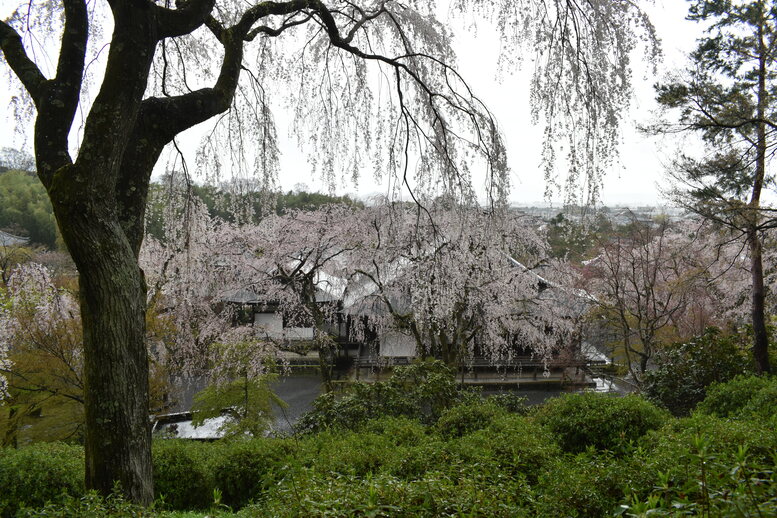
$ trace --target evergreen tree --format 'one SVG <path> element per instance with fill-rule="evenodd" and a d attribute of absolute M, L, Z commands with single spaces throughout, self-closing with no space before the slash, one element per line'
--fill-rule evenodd
<path fill-rule="evenodd" d="M 749 251 L 752 280 L 751 314 L 754 333 L 753 355 L 758 372 L 770 372 L 765 310 L 765 291 L 762 258 L 763 232 L 777 224 L 772 208 L 763 205 L 762 190 L 773 180 L 766 168 L 777 141 L 777 120 L 775 96 L 775 66 L 777 62 L 777 3 L 767 0 L 736 2 L 729 0 L 691 0 L 688 19 L 708 24 L 705 36 L 699 39 L 686 70 L 667 84 L 657 85 L 657 100 L 665 107 L 679 110 L 679 123 L 663 124 L 656 128 L 663 133 L 692 132 L 700 135 L 708 152 L 700 159 L 685 155 L 679 156 L 671 175 L 676 182 L 672 192 L 674 200 L 689 210 L 720 224 L 742 238 Z"/>

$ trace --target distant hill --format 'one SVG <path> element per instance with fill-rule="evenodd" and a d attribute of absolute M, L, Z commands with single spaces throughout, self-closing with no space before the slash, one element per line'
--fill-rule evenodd
<path fill-rule="evenodd" d="M 23 151 L 7 147 L 0 148 L 0 167 L 7 170 L 35 171 L 35 162 L 34 157 Z"/>
<path fill-rule="evenodd" d="M 33 172 L 26 171 L 11 170 L 7 169 L 0 174 L 0 228 L 8 233 L 19 236 L 28 237 L 31 243 L 45 246 L 52 249 L 56 247 L 57 230 L 52 207 L 45 189 Z"/>

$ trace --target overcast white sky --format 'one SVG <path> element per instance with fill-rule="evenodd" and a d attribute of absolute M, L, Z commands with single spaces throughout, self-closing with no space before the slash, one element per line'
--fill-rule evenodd
<path fill-rule="evenodd" d="M 455 47 L 460 59 L 459 70 L 497 117 L 506 139 L 510 164 L 513 174 L 513 191 L 511 198 L 515 203 L 528 204 L 542 202 L 545 185 L 540 166 L 540 129 L 530 124 L 529 107 L 528 74 L 522 73 L 496 81 L 496 49 L 498 43 L 490 31 L 482 31 L 476 36 L 467 32 L 457 32 Z M 621 148 L 621 163 L 610 171 L 605 179 L 602 197 L 605 204 L 661 204 L 656 184 L 663 179 L 664 164 L 673 151 L 671 144 L 639 134 L 636 125 L 647 122 L 655 106 L 652 85 L 657 79 L 650 68 L 641 64 L 637 55 L 634 64 L 635 95 L 630 112 L 626 113 Z M 678 0 L 655 0 L 654 4 L 645 6 L 663 43 L 665 59 L 659 71 L 659 77 L 666 71 L 683 66 L 686 53 L 692 49 L 700 31 L 697 24 L 684 20 L 688 3 Z M 282 117 L 278 117 L 282 156 L 281 187 L 289 189 L 302 182 L 313 189 L 323 189 L 323 182 L 308 175 L 305 161 L 292 139 L 286 137 L 288 132 Z M 20 147 L 24 144 L 14 133 L 14 121 L 8 108 L 9 78 L 4 65 L 0 81 L 0 121 L 0 146 Z M 365 175 L 357 188 L 344 182 L 337 194 L 354 193 L 361 195 L 385 191 L 386 187 L 374 183 Z M 6 17 L 16 0 L 0 0 L 0 17 Z M 194 149 L 188 159 L 194 162 Z"/>
<path fill-rule="evenodd" d="M 529 125 L 529 95 L 527 74 L 518 74 L 499 85 L 494 80 L 496 62 L 489 62 L 488 55 L 476 50 L 464 54 L 465 45 L 458 45 L 462 74 L 473 84 L 474 88 L 497 115 L 507 140 L 510 165 L 514 175 L 512 200 L 524 204 L 542 201 L 545 185 L 540 166 L 540 142 L 537 137 L 538 129 Z M 630 111 L 624 118 L 621 152 L 621 163 L 609 171 L 605 179 L 602 197 L 605 204 L 656 204 L 661 202 L 656 183 L 663 180 L 664 166 L 673 151 L 673 144 L 658 138 L 649 138 L 636 131 L 637 124 L 648 122 L 655 107 L 653 85 L 657 79 L 652 70 L 635 56 L 634 65 L 635 94 Z M 665 58 L 657 73 L 660 78 L 667 70 L 680 68 L 684 65 L 687 53 L 692 50 L 701 31 L 697 24 L 686 20 L 687 2 L 680 0 L 657 0 L 651 5 L 643 1 L 662 41 Z M 463 33 L 459 43 L 469 36 Z"/>

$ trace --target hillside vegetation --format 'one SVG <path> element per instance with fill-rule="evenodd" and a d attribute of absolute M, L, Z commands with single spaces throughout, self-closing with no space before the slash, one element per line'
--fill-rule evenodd
<path fill-rule="evenodd" d="M 178 440 L 157 440 L 154 445 L 155 506 L 149 510 L 134 507 L 117 498 L 104 499 L 83 493 L 83 448 L 59 443 L 41 443 L 17 450 L 5 450 L 0 458 L 0 513 L 3 517 L 122 516 L 358 517 L 517 516 L 774 516 L 777 511 L 777 454 L 776 379 L 740 377 L 729 383 L 715 385 L 690 418 L 676 418 L 638 396 L 619 398 L 593 393 L 564 395 L 536 408 L 526 408 L 513 398 L 503 396 L 484 400 L 473 394 L 447 392 L 447 384 L 421 382 L 414 401 L 441 394 L 436 410 L 407 417 L 409 399 L 385 384 L 383 405 L 396 411 L 381 418 L 355 414 L 356 404 L 318 404 L 306 422 L 322 424 L 316 430 L 287 437 L 201 443 Z"/>

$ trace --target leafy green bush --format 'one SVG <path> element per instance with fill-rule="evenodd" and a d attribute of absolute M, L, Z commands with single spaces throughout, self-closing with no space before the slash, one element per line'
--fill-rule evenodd
<path fill-rule="evenodd" d="M 707 387 L 713 384 L 727 381 L 750 370 L 750 362 L 747 352 L 748 345 L 752 341 L 744 334 L 725 334 L 717 328 L 708 328 L 704 334 L 687 342 L 672 345 L 653 356 L 656 369 L 646 372 L 643 390 L 647 398 L 667 408 L 675 415 L 680 416 L 687 415 L 706 395 Z"/>
<path fill-rule="evenodd" d="M 281 476 L 286 462 L 292 450 L 286 440 L 274 439 L 252 439 L 229 443 L 223 448 L 220 458 L 215 461 L 213 468 L 216 488 L 221 491 L 222 503 L 234 508 L 242 507 L 250 501 L 260 499 L 270 486 L 274 484 Z"/>
<path fill-rule="evenodd" d="M 757 419 L 765 421 L 771 421 L 772 428 L 775 428 L 777 424 L 777 383 L 773 382 L 756 393 L 738 414 L 738 417 L 744 418 Z"/>
<path fill-rule="evenodd" d="M 424 441 L 427 434 L 427 428 L 416 420 L 405 417 L 398 417 L 386 416 L 386 417 L 375 419 L 367 422 L 360 430 L 365 433 L 369 433 L 386 436 L 394 445 L 414 445 Z"/>
<path fill-rule="evenodd" d="M 418 420 L 426 424 L 434 423 L 445 409 L 472 398 L 479 397 L 475 393 L 460 390 L 453 371 L 440 361 L 425 361 L 395 368 L 390 379 L 386 381 L 371 383 L 358 382 L 350 385 L 345 394 L 326 393 L 320 396 L 314 401 L 312 410 L 301 418 L 296 428 L 302 432 L 315 432 L 329 428 L 355 429 L 372 419 L 386 416 L 405 417 Z"/>
<path fill-rule="evenodd" d="M 634 501 L 643 503 L 651 494 L 654 487 L 672 487 L 687 497 L 690 503 L 704 497 L 703 492 L 733 491 L 726 470 L 735 469 L 740 452 L 746 452 L 748 465 L 773 466 L 777 455 L 777 435 L 770 426 L 753 421 L 736 421 L 698 414 L 690 418 L 670 420 L 662 429 L 648 433 L 640 442 L 641 447 L 635 455 L 635 462 L 642 465 L 645 478 L 642 484 L 633 486 Z"/>
<path fill-rule="evenodd" d="M 40 507 L 47 503 L 59 500 L 65 495 L 79 496 L 84 494 L 84 455 L 82 447 L 57 443 L 39 443 L 19 449 L 0 449 L 0 517 L 12 517 L 20 507 Z"/>
<path fill-rule="evenodd" d="M 29 508 L 21 510 L 17 515 L 18 518 L 89 518 L 102 517 L 125 518 L 150 518 L 157 515 L 153 512 L 128 502 L 118 495 L 111 495 L 104 498 L 93 492 L 89 492 L 85 496 L 78 498 L 71 496 L 65 497 L 61 503 L 51 503 L 39 509 L 33 509 Z"/>
<path fill-rule="evenodd" d="M 348 432 L 341 430 L 328 430 L 307 438 L 303 444 L 298 445 L 298 459 L 300 463 L 322 473 L 344 475 L 364 476 L 377 472 L 380 467 L 390 462 L 392 457 L 397 454 L 398 449 L 393 442 L 390 436 L 360 431 Z"/>
<path fill-rule="evenodd" d="M 434 428 L 444 437 L 460 437 L 471 432 L 487 427 L 496 417 L 508 414 L 506 409 L 489 400 L 480 400 L 454 406 L 442 412 Z"/>
<path fill-rule="evenodd" d="M 777 378 L 753 376 L 738 376 L 729 382 L 712 384 L 708 389 L 706 398 L 697 407 L 696 412 L 705 415 L 712 415 L 727 418 L 764 419 L 768 420 L 773 417 L 777 408 Z"/>
<path fill-rule="evenodd" d="M 640 442 L 643 461 L 649 463 L 652 471 L 665 471 L 669 469 L 681 469 L 679 458 L 694 450 L 696 438 L 701 437 L 711 440 L 710 452 L 722 458 L 733 459 L 739 447 L 746 447 L 750 455 L 759 462 L 768 462 L 777 450 L 777 434 L 768 424 L 751 421 L 740 421 L 725 419 L 704 415 L 696 415 L 686 418 L 669 420 L 661 429 L 650 432 Z"/>
<path fill-rule="evenodd" d="M 155 493 L 159 502 L 164 502 L 164 506 L 178 510 L 201 509 L 208 507 L 212 502 L 214 483 L 212 472 L 207 461 L 210 452 L 219 446 L 183 440 L 168 439 L 153 442 L 153 472 Z"/>
<path fill-rule="evenodd" d="M 406 445 L 393 451 L 391 456 L 386 455 L 380 468 L 380 473 L 390 475 L 408 481 L 423 479 L 430 472 L 434 473 L 449 472 L 456 469 L 464 464 L 460 454 L 452 449 L 450 445 L 438 437 L 431 436 L 413 445 Z"/>
<path fill-rule="evenodd" d="M 650 430 L 660 428 L 669 417 L 667 413 L 639 396 L 629 395 L 621 398 L 599 393 L 586 393 L 582 394 L 569 394 L 548 400 L 535 414 L 538 423 L 548 428 L 557 439 L 563 450 L 573 453 L 581 452 L 591 447 L 601 450 L 616 450 L 637 439 Z"/>
<path fill-rule="evenodd" d="M 521 480 L 498 474 L 486 476 L 481 472 L 475 473 L 461 471 L 452 476 L 432 472 L 418 480 L 406 481 L 387 474 L 366 477 L 350 476 L 328 477 L 323 474 L 310 471 L 298 472 L 294 481 L 281 484 L 272 489 L 267 502 L 247 507 L 238 513 L 238 517 L 249 518 L 271 517 L 276 518 L 306 517 L 315 518 L 360 517 L 407 518 L 436 518 L 442 516 L 473 516 L 503 518 L 517 518 L 528 516 L 524 506 L 530 493 L 528 488 Z"/>
<path fill-rule="evenodd" d="M 634 492 L 623 504 L 621 510 L 627 516 L 642 516 L 647 514 L 659 516 L 699 515 L 708 516 L 775 516 L 777 511 L 777 480 L 774 475 L 777 464 L 777 435 L 772 427 L 752 421 L 734 421 L 698 414 L 690 418 L 670 421 L 665 427 L 646 436 L 635 460 L 643 466 L 643 474 L 647 477 L 641 485 L 632 486 Z"/>
<path fill-rule="evenodd" d="M 624 488 L 629 486 L 636 470 L 628 461 L 617 457 L 610 452 L 598 452 L 593 449 L 573 456 L 555 457 L 543 472 L 534 490 L 534 508 L 537 516 L 556 516 L 597 518 L 610 515 L 624 497 Z"/>
<path fill-rule="evenodd" d="M 561 452 L 555 439 L 550 432 L 529 418 L 512 415 L 506 415 L 495 419 L 488 427 L 477 431 L 449 443 L 448 448 L 460 458 L 463 465 L 477 466 L 481 469 L 486 469 L 483 464 L 490 463 L 488 468 L 503 472 L 511 476 L 524 478 L 533 484 L 543 469 L 555 458 L 559 456 Z"/>
<path fill-rule="evenodd" d="M 517 395 L 518 394 L 507 392 L 509 393 L 501 393 L 488 396 L 487 401 L 491 402 L 504 409 L 509 412 L 524 415 L 528 413 L 531 407 L 526 404 L 528 400 L 526 397 Z"/>

